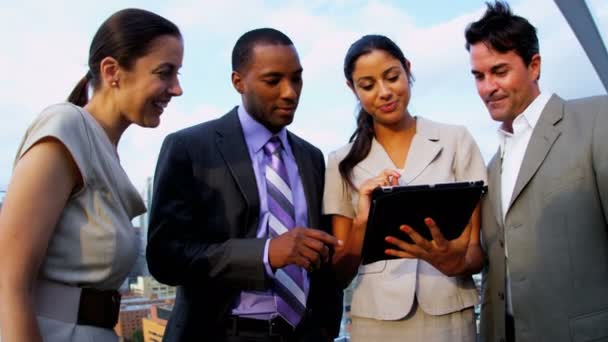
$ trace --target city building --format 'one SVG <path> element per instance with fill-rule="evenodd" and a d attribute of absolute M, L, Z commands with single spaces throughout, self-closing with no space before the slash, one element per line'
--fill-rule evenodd
<path fill-rule="evenodd" d="M 117 335 L 121 337 L 125 340 L 129 340 L 136 331 L 143 331 L 143 320 L 148 318 L 152 307 L 160 306 L 163 307 L 172 307 L 174 301 L 174 297 L 164 297 L 150 298 L 138 296 L 131 296 L 127 295 L 122 297 L 118 323 L 114 329 Z M 163 311 L 159 317 L 168 317 L 168 315 Z"/>
<path fill-rule="evenodd" d="M 163 284 L 160 283 L 150 276 L 144 276 L 146 277 L 138 276 L 136 283 L 130 285 L 130 291 L 133 293 L 143 297 L 152 298 L 175 297 L 176 292 L 176 288 L 174 287 Z"/>
<path fill-rule="evenodd" d="M 137 282 L 137 278 L 141 276 L 144 277 L 150 275 L 148 270 L 147 265 L 145 254 L 145 246 L 143 242 L 138 245 L 138 255 L 134 266 L 130 272 L 127 277 L 128 284 L 132 284 Z M 144 229 L 142 227 L 134 226 L 135 235 L 138 241 L 143 241 L 146 238 L 142 236 L 145 235 Z"/>
<path fill-rule="evenodd" d="M 145 205 L 148 210 L 143 214 L 137 217 L 133 220 L 136 231 L 137 240 L 139 241 L 138 249 L 138 256 L 135 266 L 128 276 L 128 284 L 132 284 L 137 277 L 142 276 L 150 276 L 149 269 L 148 271 L 146 256 L 145 257 L 147 242 L 147 237 L 149 221 L 149 214 L 152 198 L 152 191 L 153 183 L 151 177 L 147 177 L 145 183 L 144 187 L 141 193 Z"/>
<path fill-rule="evenodd" d="M 6 191 L 0 189 L 0 210 L 1 210 L 4 199 L 6 195 Z"/>
<path fill-rule="evenodd" d="M 142 329 L 142 319 L 147 317 L 150 311 L 150 305 L 143 304 L 145 305 L 132 306 L 126 307 L 123 309 L 121 304 L 121 310 L 119 314 L 119 319 L 117 324 L 114 329 L 117 335 L 127 340 L 131 339 L 131 338 L 135 332 Z"/>
<path fill-rule="evenodd" d="M 152 305 L 150 309 L 150 313 L 148 317 L 142 319 L 142 325 L 144 342 L 161 342 L 163 337 L 170 314 L 172 309 L 172 305 Z"/>

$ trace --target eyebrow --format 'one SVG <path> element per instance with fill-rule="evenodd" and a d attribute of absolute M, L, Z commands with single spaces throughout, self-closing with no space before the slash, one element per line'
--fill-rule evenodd
<path fill-rule="evenodd" d="M 270 71 L 260 75 L 260 77 L 264 78 L 265 77 L 282 77 L 285 73 L 274 71 Z M 303 68 L 300 68 L 295 71 L 290 73 L 295 74 L 300 74 L 303 72 Z"/>
<path fill-rule="evenodd" d="M 496 72 L 499 69 L 503 68 L 507 68 L 509 67 L 508 63 L 501 63 L 491 67 L 490 71 L 492 72 Z M 474 75 L 478 74 L 482 74 L 483 73 L 475 69 L 471 69 L 471 73 Z"/>
<path fill-rule="evenodd" d="M 179 68 L 174 64 L 169 62 L 164 62 L 153 69 L 153 72 L 157 72 L 166 67 L 170 68 L 171 69 L 175 69 Z"/>
<path fill-rule="evenodd" d="M 394 66 L 392 67 L 391 67 L 383 72 L 383 76 L 385 76 L 391 72 L 396 69 L 399 69 L 399 66 Z"/>
<path fill-rule="evenodd" d="M 507 68 L 508 68 L 508 64 L 506 63 L 500 63 L 500 64 L 493 66 L 491 69 L 492 72 L 496 72 L 498 69 Z"/>
<path fill-rule="evenodd" d="M 382 72 L 382 76 L 385 77 L 386 77 L 387 74 L 396 69 L 399 69 L 399 66 L 396 66 L 396 65 L 389 68 Z M 357 79 L 356 82 L 358 82 L 366 80 L 373 80 L 373 77 L 371 76 L 362 76 Z"/>

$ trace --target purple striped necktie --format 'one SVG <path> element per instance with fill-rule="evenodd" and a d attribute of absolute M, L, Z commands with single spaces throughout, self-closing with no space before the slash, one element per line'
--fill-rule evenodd
<path fill-rule="evenodd" d="M 295 226 L 295 212 L 293 202 L 293 197 L 290 187 L 286 168 L 280 155 L 281 141 L 277 136 L 273 136 L 264 146 L 266 164 L 265 169 L 265 176 L 267 187 L 269 216 L 268 225 L 269 237 L 274 238 L 287 232 Z M 274 283 L 275 297 L 278 313 L 289 323 L 294 327 L 298 325 L 305 311 L 307 294 L 304 287 L 305 281 L 304 269 L 292 264 L 276 270 Z"/>

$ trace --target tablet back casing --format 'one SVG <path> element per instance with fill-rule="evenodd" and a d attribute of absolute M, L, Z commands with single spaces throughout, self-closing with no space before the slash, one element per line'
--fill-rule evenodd
<path fill-rule="evenodd" d="M 463 182 L 428 185 L 402 186 L 378 188 L 372 193 L 372 201 L 363 248 L 362 263 L 367 264 L 375 261 L 396 258 L 383 253 L 387 249 L 397 247 L 384 241 L 386 236 L 393 236 L 410 243 L 414 243 L 409 236 L 398 228 L 405 223 L 411 227 L 427 240 L 433 240 L 430 231 L 424 222 L 425 218 L 429 217 L 433 219 L 446 239 L 451 240 L 459 237 L 469 221 L 474 210 L 486 189 L 482 180 L 476 182 Z"/>

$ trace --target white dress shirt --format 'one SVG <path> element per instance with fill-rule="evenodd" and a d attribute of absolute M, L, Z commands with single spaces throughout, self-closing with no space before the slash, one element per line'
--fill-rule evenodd
<path fill-rule="evenodd" d="M 515 184 L 519 173 L 530 138 L 543 110 L 550 98 L 550 94 L 546 94 L 540 93 L 533 101 L 520 115 L 516 117 L 512 124 L 513 133 L 505 131 L 502 127 L 498 130 L 499 135 L 502 165 L 501 172 L 501 205 L 503 220 L 505 219 L 510 203 Z M 507 262 L 507 272 L 506 276 L 507 282 L 505 290 L 506 294 L 507 312 L 512 315 L 513 313 L 511 299 L 510 280 Z M 508 248 L 505 238 L 505 254 L 508 259 Z"/>

